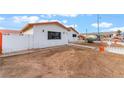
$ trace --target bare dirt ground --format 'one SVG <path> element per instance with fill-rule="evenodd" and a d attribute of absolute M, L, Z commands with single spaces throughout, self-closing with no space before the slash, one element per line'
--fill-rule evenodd
<path fill-rule="evenodd" d="M 100 43 L 79 43 L 77 44 L 89 46 L 98 47 L 100 46 Z M 103 44 L 106 48 L 107 44 L 106 43 L 102 43 L 102 46 Z"/>
<path fill-rule="evenodd" d="M 100 53 L 94 50 L 89 49 L 85 48 L 83 49 L 74 47 L 66 46 L 62 46 L 62 47 L 44 50 L 38 52 L 22 55 L 15 56 L 11 57 L 3 58 L 0 59 L 0 77 L 27 77 L 25 78 L 36 77 L 38 78 L 43 77 L 85 77 L 124 77 L 124 57 L 123 55 L 119 55 L 108 53 Z"/>
<path fill-rule="evenodd" d="M 102 44 L 98 43 L 87 43 L 83 42 L 85 43 L 74 43 L 76 44 L 89 46 L 97 47 L 97 48 Z M 124 48 L 124 46 L 119 44 L 116 44 L 112 43 L 111 47 L 115 47 Z M 107 43 L 102 43 L 103 46 L 107 47 L 108 46 Z"/>

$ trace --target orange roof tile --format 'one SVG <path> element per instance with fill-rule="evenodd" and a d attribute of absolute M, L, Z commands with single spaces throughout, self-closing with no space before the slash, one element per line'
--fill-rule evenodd
<path fill-rule="evenodd" d="M 72 27 L 68 27 L 69 31 L 73 30 L 75 32 L 78 34 L 80 33 Z"/>
<path fill-rule="evenodd" d="M 3 34 L 19 34 L 20 32 L 21 31 L 13 30 L 2 30 L 1 28 L 0 32 Z"/>
<path fill-rule="evenodd" d="M 32 28 L 33 26 L 38 25 L 42 25 L 55 24 L 61 26 L 63 28 L 68 30 L 69 32 L 69 29 L 67 27 L 60 23 L 56 21 L 54 22 L 48 22 L 36 23 L 31 23 L 26 25 L 21 31 L 21 32 L 25 32 L 27 30 Z"/>

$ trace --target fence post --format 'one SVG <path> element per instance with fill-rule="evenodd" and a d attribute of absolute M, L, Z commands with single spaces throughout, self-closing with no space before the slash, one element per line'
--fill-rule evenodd
<path fill-rule="evenodd" d="M 2 33 L 0 31 L 0 54 L 2 54 Z"/>

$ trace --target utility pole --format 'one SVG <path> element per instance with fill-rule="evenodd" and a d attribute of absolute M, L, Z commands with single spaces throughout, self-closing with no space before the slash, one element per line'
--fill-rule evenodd
<path fill-rule="evenodd" d="M 100 16 L 101 15 L 97 14 L 97 26 L 98 36 L 98 40 L 100 40 L 100 26 L 99 28 L 100 24 L 99 26 L 100 22 Z"/>
<path fill-rule="evenodd" d="M 100 18 L 98 13 L 97 15 L 97 26 L 98 36 L 99 34 L 99 18 Z"/>
<path fill-rule="evenodd" d="M 87 27 L 86 29 L 86 37 L 87 35 Z"/>
<path fill-rule="evenodd" d="M 76 24 L 74 24 L 74 29 L 76 29 Z"/>

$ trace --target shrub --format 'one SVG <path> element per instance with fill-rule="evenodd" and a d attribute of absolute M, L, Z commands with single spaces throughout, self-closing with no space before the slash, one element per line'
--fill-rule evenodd
<path fill-rule="evenodd" d="M 92 38 L 88 38 L 85 40 L 89 43 L 93 43 L 94 39 Z"/>
<path fill-rule="evenodd" d="M 96 36 L 89 36 L 86 38 L 86 42 L 88 43 L 92 43 L 98 38 Z"/>

